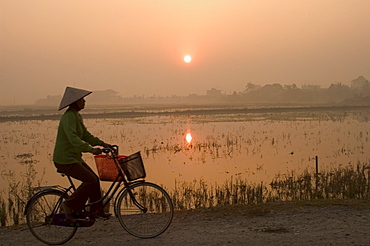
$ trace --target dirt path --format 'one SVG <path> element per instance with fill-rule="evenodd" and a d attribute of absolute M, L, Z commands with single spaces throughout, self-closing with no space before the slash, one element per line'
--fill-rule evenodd
<path fill-rule="evenodd" d="M 128 246 L 133 245 L 153 246 L 162 245 L 240 245 L 301 245 L 370 245 L 370 200 L 364 201 L 344 201 L 327 204 L 317 203 L 306 203 L 302 204 L 290 203 L 279 203 L 253 207 L 239 206 L 181 212 L 177 212 L 168 231 L 156 238 L 144 240 L 135 238 L 122 229 L 118 221 L 114 218 L 107 221 L 99 221 L 90 228 L 80 228 L 73 239 L 66 245 L 124 245 Z M 31 234 L 25 226 L 0 228 L 0 245 L 42 245 Z"/>

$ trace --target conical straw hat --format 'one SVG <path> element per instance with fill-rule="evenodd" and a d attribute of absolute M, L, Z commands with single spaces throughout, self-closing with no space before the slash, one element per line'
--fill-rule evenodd
<path fill-rule="evenodd" d="M 91 91 L 84 90 L 71 87 L 66 87 L 65 92 L 62 99 L 60 104 L 59 109 L 60 110 L 66 107 L 80 99 L 92 93 Z"/>

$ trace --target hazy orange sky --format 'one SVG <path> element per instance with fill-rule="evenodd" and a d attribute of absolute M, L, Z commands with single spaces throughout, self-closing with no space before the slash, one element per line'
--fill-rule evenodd
<path fill-rule="evenodd" d="M 62 94 L 67 85 L 90 90 L 114 89 L 124 96 L 142 95 L 151 96 L 155 94 L 163 96 L 197 94 L 205 94 L 206 90 L 213 87 L 227 93 L 243 90 L 248 82 L 263 85 L 272 83 L 291 84 L 318 84 L 326 87 L 335 82 L 347 83 L 361 75 L 370 80 L 370 0 L 155 0 L 0 0 L 0 78 L 1 84 L 0 105 L 14 104 L 33 104 L 37 98 Z M 192 62 L 186 63 L 182 60 L 185 55 L 192 56 Z"/>

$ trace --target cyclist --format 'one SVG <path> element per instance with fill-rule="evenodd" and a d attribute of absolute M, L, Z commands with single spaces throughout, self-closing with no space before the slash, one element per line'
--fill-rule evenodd
<path fill-rule="evenodd" d="M 102 196 L 101 194 L 99 177 L 94 172 L 82 159 L 82 152 L 89 152 L 95 155 L 101 154 L 101 148 L 91 146 L 100 146 L 107 147 L 111 146 L 94 136 L 87 130 L 79 113 L 85 106 L 85 97 L 93 92 L 71 87 L 67 87 L 60 104 L 59 110 L 69 107 L 62 116 L 59 123 L 53 157 L 53 161 L 58 171 L 66 174 L 82 182 L 73 194 L 64 201 L 63 206 L 68 218 L 73 219 L 75 215 L 83 210 L 88 199 L 92 202 L 100 200 Z M 90 212 L 96 213 L 97 217 L 109 218 L 110 214 L 105 214 L 102 208 L 102 201 L 91 206 Z"/>

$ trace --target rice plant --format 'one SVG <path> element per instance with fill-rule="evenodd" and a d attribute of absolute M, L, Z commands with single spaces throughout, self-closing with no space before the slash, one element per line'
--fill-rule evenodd
<path fill-rule="evenodd" d="M 257 204 L 265 201 L 268 193 L 266 186 L 263 183 L 259 184 L 249 184 L 247 181 L 240 178 L 235 179 L 231 178 L 219 186 L 216 182 L 214 185 L 210 185 L 202 179 L 198 180 L 194 180 L 191 182 L 176 182 L 175 187 L 170 193 L 176 209 L 180 210 L 185 209 L 207 208 L 217 206 L 244 204 Z"/>
<path fill-rule="evenodd" d="M 5 201 L 1 196 L 0 199 L 0 226 L 6 226 L 7 218 L 6 206 Z"/>
<path fill-rule="evenodd" d="M 42 181 L 43 177 L 42 175 L 40 179 L 36 179 L 37 173 L 34 166 L 35 162 L 32 159 L 32 154 L 27 154 L 19 156 L 15 158 L 20 158 L 25 170 L 21 175 L 21 179 L 19 182 L 13 171 L 2 171 L 2 177 L 6 179 L 8 183 L 8 188 L 7 192 L 2 191 L 0 198 L 0 220 L 1 226 L 10 225 L 16 225 L 24 223 L 24 209 L 27 202 L 33 194 L 33 187 L 39 186 Z"/>
<path fill-rule="evenodd" d="M 273 198 L 279 200 L 301 200 L 324 199 L 362 199 L 370 197 L 370 168 L 367 164 L 358 162 L 355 166 L 351 165 L 343 167 L 334 168 L 328 171 L 323 171 L 317 174 L 306 170 L 301 174 L 297 175 L 293 172 L 287 175 L 277 175 L 270 184 Z"/>
<path fill-rule="evenodd" d="M 370 166 L 359 162 L 354 166 L 348 166 L 339 168 L 335 168 L 331 171 L 326 171 L 322 172 L 319 176 L 317 194 L 318 197 L 327 198 L 350 199 L 360 199 L 369 198 L 370 192 Z"/>
<path fill-rule="evenodd" d="M 308 201 L 316 199 L 366 199 L 370 198 L 370 168 L 367 164 L 357 163 L 357 165 L 338 168 L 322 172 L 318 175 L 314 172 L 310 172 L 306 170 L 299 174 L 292 172 L 285 174 L 279 174 L 267 185 L 262 182 L 257 184 L 249 182 L 245 179 L 232 177 L 221 184 L 216 184 L 210 185 L 202 179 L 189 182 L 180 182 L 176 181 L 174 188 L 170 193 L 176 210 L 180 210 L 187 209 L 208 208 L 217 206 L 249 204 L 257 204 L 275 201 Z"/>

